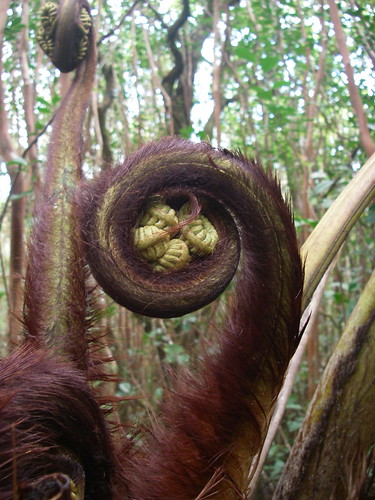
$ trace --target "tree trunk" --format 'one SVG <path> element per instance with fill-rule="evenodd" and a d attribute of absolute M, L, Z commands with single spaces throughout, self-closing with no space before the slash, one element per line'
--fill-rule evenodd
<path fill-rule="evenodd" d="M 339 14 L 338 8 L 334 0 L 328 0 L 328 4 L 330 9 L 330 14 L 336 35 L 338 48 L 343 59 L 344 67 L 348 80 L 348 88 L 353 109 L 357 119 L 359 130 L 359 138 L 367 156 L 370 157 L 375 151 L 375 144 L 371 138 L 368 126 L 366 114 L 361 99 L 360 94 L 354 80 L 354 72 L 350 62 L 350 56 L 346 41 L 345 36 Z"/>
<path fill-rule="evenodd" d="M 4 104 L 4 90 L 1 77 L 3 73 L 2 53 L 4 29 L 7 17 L 7 12 L 10 2 L 5 1 L 1 3 L 0 12 L 0 154 L 7 164 L 7 168 L 11 181 L 13 199 L 11 203 L 11 230 L 10 253 L 10 281 L 8 302 L 9 306 L 9 337 L 10 345 L 17 345 L 18 343 L 21 326 L 18 319 L 20 315 L 22 307 L 22 278 L 24 267 L 25 250 L 23 236 L 24 238 L 24 221 L 26 210 L 26 204 L 25 199 L 22 195 L 24 188 L 24 174 L 21 170 L 21 164 L 17 165 L 18 156 L 13 144 L 13 142 L 8 130 L 9 129 L 8 118 Z"/>

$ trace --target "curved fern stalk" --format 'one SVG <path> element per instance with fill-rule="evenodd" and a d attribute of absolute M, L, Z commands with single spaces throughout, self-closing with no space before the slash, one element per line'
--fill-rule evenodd
<path fill-rule="evenodd" d="M 319 282 L 351 230 L 363 212 L 371 203 L 375 195 L 375 153 L 366 162 L 329 208 L 302 247 L 301 252 L 305 265 L 305 277 L 303 299 L 303 309 L 307 306 Z"/>
<path fill-rule="evenodd" d="M 42 342 L 64 346 L 64 352 L 68 353 L 82 365 L 86 350 L 84 335 L 86 329 L 87 307 L 84 270 L 77 218 L 73 201 L 74 193 L 81 178 L 82 148 L 82 126 L 95 74 L 96 56 L 94 34 L 90 27 L 89 6 L 84 0 L 64 0 L 58 6 L 50 2 L 45 5 L 42 14 L 42 26 L 37 35 L 44 49 L 53 59 L 55 65 L 68 71 L 78 67 L 73 83 L 58 109 L 53 125 L 48 152 L 45 176 L 42 192 L 36 202 L 35 223 L 29 248 L 29 261 L 26 279 L 25 300 L 25 319 L 26 335 Z"/>
<path fill-rule="evenodd" d="M 195 373 L 183 372 L 176 380 L 172 391 L 167 394 L 156 422 L 130 454 L 124 457 L 124 467 L 130 499 L 173 499 L 216 498 L 221 500 L 243 498 L 247 472 L 264 439 L 273 405 L 281 386 L 288 363 L 297 346 L 303 276 L 294 227 L 288 206 L 283 200 L 277 182 L 266 175 L 262 167 L 238 154 L 215 150 L 207 144 L 193 144 L 182 139 L 167 138 L 147 145 L 128 158 L 125 163 L 107 171 L 85 189 L 81 201 L 82 230 L 87 260 L 98 282 L 115 300 L 139 313 L 167 317 L 183 314 L 210 302 L 227 286 L 239 262 L 228 318 L 210 351 L 203 354 Z M 191 255 L 183 265 L 171 270 L 155 266 L 145 248 L 153 248 L 151 254 L 165 251 L 152 246 L 158 233 L 157 245 L 166 240 L 184 239 L 187 226 L 196 228 L 200 216 L 214 227 L 218 237 L 210 252 Z M 155 223 L 161 225 L 156 233 L 151 231 L 151 239 L 137 248 L 139 230 Z M 163 227 L 163 215 L 153 220 L 155 205 L 169 217 L 173 209 L 178 220 Z M 180 217 L 181 209 L 189 215 Z"/>
<path fill-rule="evenodd" d="M 38 36 L 43 37 L 44 49 L 51 49 L 55 64 L 64 70 L 78 68 L 72 86 L 60 106 L 54 122 L 48 154 L 44 185 L 35 208 L 35 223 L 29 248 L 29 262 L 26 280 L 24 322 L 26 342 L 0 362 L 1 379 L 0 388 L 0 499 L 18 498 L 110 499 L 114 498 L 114 479 L 118 472 L 116 457 L 109 429 L 103 413 L 88 382 L 88 365 L 87 330 L 88 300 L 86 292 L 84 266 L 73 194 L 81 177 L 82 145 L 82 125 L 95 71 L 95 47 L 87 3 L 81 0 L 63 0 L 59 6 L 47 2 L 42 13 L 43 27 Z M 73 48 L 73 57 L 62 49 Z"/>

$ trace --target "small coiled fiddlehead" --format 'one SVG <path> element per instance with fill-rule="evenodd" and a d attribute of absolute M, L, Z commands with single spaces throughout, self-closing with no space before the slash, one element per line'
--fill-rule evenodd
<path fill-rule="evenodd" d="M 78 67 L 85 58 L 89 50 L 90 40 L 92 36 L 92 21 L 88 4 L 85 0 L 63 0 L 59 4 L 52 2 L 48 2 L 42 7 L 40 27 L 37 32 L 37 40 L 43 50 L 57 68 L 64 73 L 72 71 Z"/>
<path fill-rule="evenodd" d="M 224 290 L 238 268 L 231 306 L 213 352 L 203 354 L 197 372 L 180 377 L 165 398 L 157 421 L 138 449 L 123 458 L 129 498 L 138 500 L 176 498 L 187 500 L 204 497 L 225 500 L 243 498 L 247 471 L 263 441 L 274 402 L 282 383 L 288 363 L 298 343 L 303 273 L 292 219 L 275 180 L 267 176 L 260 165 L 237 154 L 216 150 L 207 144 L 195 144 L 179 138 L 166 138 L 156 143 L 151 143 L 130 156 L 123 164 L 108 170 L 84 189 L 81 201 L 82 231 L 87 260 L 98 282 L 116 301 L 139 313 L 164 317 L 180 315 L 206 304 Z M 169 233 L 183 235 L 183 229 L 203 215 L 215 229 L 217 239 L 210 252 L 192 255 L 184 265 L 172 270 L 154 269 L 150 258 L 137 247 L 139 229 L 152 220 L 150 238 L 161 244 Z M 163 200 L 164 211 L 171 219 L 167 225 L 151 212 L 156 200 Z M 186 219 L 172 219 L 181 211 L 187 202 Z M 153 253 L 166 251 L 154 248 Z"/>

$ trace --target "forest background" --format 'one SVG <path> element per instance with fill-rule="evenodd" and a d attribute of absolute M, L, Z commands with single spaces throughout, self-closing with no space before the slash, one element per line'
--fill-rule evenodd
<path fill-rule="evenodd" d="M 257 0 L 223 1 L 99 1 L 91 2 L 97 32 L 98 58 L 97 79 L 85 127 L 85 172 L 88 178 L 117 162 L 146 142 L 174 133 L 196 141 L 205 140 L 218 147 L 241 150 L 244 154 L 259 158 L 268 172 L 277 172 L 283 189 L 291 198 L 301 245 L 338 195 L 375 150 L 371 134 L 374 129 L 375 8 L 368 1 Z M 47 60 L 35 41 L 40 0 L 2 1 L 0 7 L 0 100 L 1 222 L 0 347 L 2 356 L 18 343 L 22 328 L 18 320 L 22 306 L 22 287 L 26 261 L 26 244 L 32 220 L 32 210 L 35 194 L 42 179 L 49 133 L 54 114 L 71 81 L 71 75 L 61 75 Z M 200 311 L 176 319 L 166 320 L 141 318 L 116 305 L 107 296 L 101 295 L 105 315 L 99 320 L 109 347 L 116 360 L 111 369 L 121 377 L 121 382 L 105 389 L 132 398 L 120 407 L 123 421 L 134 422 L 155 411 L 171 370 L 194 360 L 201 331 L 209 338 L 213 334 L 212 319 L 224 317 L 226 296 Z M 374 266 L 375 208 L 370 206 L 352 230 L 332 269 L 312 325 L 306 349 L 283 419 L 269 452 L 258 486 L 258 498 L 271 498 L 319 379 Z"/>

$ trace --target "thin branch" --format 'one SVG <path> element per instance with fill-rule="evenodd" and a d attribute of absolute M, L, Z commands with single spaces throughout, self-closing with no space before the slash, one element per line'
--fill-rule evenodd
<path fill-rule="evenodd" d="M 34 145 L 36 145 L 37 142 L 40 138 L 45 133 L 47 129 L 52 123 L 55 118 L 56 113 L 55 111 L 50 119 L 43 128 L 35 137 L 24 150 L 21 156 L 23 158 L 25 158 L 27 154 Z"/>
<path fill-rule="evenodd" d="M 219 61 L 219 48 L 218 46 L 220 41 L 219 26 L 221 4 L 220 0 L 214 0 L 213 21 L 214 44 L 213 51 L 213 84 L 212 82 L 213 89 L 214 111 L 214 122 L 216 131 L 216 135 L 217 147 L 220 147 L 221 141 L 221 130 L 220 121 L 221 105 L 220 107 L 221 99 L 220 85 L 221 69 L 221 65 Z"/>
<path fill-rule="evenodd" d="M 106 39 L 115 34 L 115 32 L 121 28 L 124 23 L 126 18 L 131 14 L 136 6 L 139 2 L 141 0 L 135 0 L 133 4 L 128 10 L 122 17 L 118 24 L 114 27 L 107 33 L 100 38 L 97 42 L 97 46 L 98 46 Z"/>
<path fill-rule="evenodd" d="M 149 61 L 150 66 L 155 88 L 159 88 L 163 96 L 168 115 L 169 122 L 168 126 L 169 134 L 174 135 L 173 110 L 173 106 L 171 98 L 163 86 L 161 82 L 159 77 L 157 68 L 152 50 L 150 43 L 148 32 L 144 28 L 143 32 L 145 43 L 146 50 Z M 156 103 L 155 106 L 156 109 Z"/>
<path fill-rule="evenodd" d="M 182 11 L 180 15 L 173 25 L 168 29 L 168 42 L 175 61 L 175 64 L 171 71 L 164 77 L 162 82 L 165 87 L 166 85 L 166 90 L 170 95 L 174 83 L 180 76 L 183 70 L 183 60 L 182 55 L 180 51 L 176 45 L 176 38 L 179 30 L 184 24 L 188 18 L 190 14 L 189 0 L 183 0 L 183 7 Z"/>
<path fill-rule="evenodd" d="M 168 26 L 164 21 L 162 17 L 158 11 L 152 6 L 150 2 L 147 2 L 147 5 L 150 10 L 155 14 L 155 16 L 160 23 L 163 28 L 168 29 Z"/>
<path fill-rule="evenodd" d="M 0 229 L 1 231 L 3 221 L 9 204 L 14 193 L 14 190 L 23 167 L 23 163 L 19 163 L 18 167 L 13 176 L 12 177 L 12 181 L 10 189 L 2 210 L 0 216 Z M 49 126 L 53 122 L 56 113 L 54 113 L 52 117 L 34 139 L 27 147 L 22 153 L 21 158 L 25 158 L 30 149 L 36 144 L 39 139 L 46 131 Z"/>
<path fill-rule="evenodd" d="M 5 268 L 4 262 L 2 248 L 0 243 L 0 263 L 2 278 L 4 286 L 5 293 L 8 309 L 9 311 L 10 307 L 10 303 L 9 288 L 7 282 Z"/>

